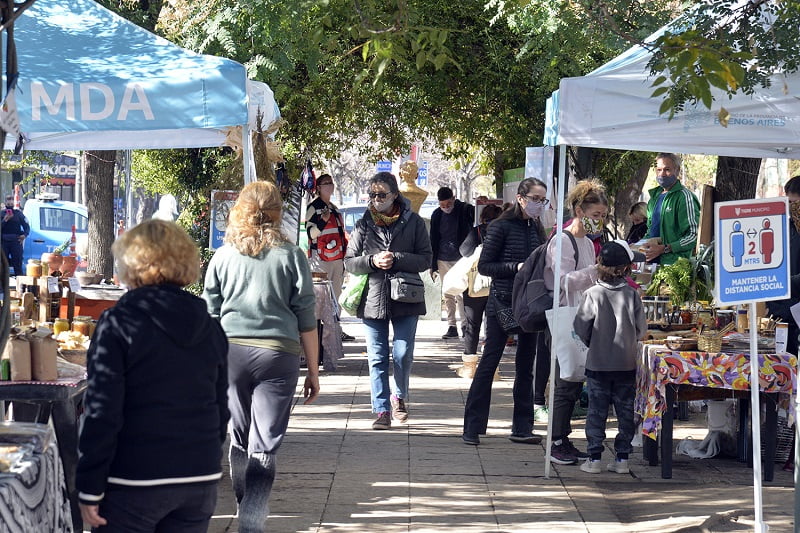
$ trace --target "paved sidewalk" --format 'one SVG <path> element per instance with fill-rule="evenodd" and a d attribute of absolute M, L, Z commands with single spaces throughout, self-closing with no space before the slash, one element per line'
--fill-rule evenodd
<path fill-rule="evenodd" d="M 441 340 L 446 322 L 420 321 L 411 384 L 409 423 L 384 431 L 371 431 L 368 369 L 363 351 L 363 333 L 359 324 L 343 324 L 346 331 L 356 336 L 357 342 L 344 345 L 346 355 L 335 372 L 321 372 L 321 395 L 315 404 L 305 407 L 299 397 L 291 418 L 289 432 L 278 455 L 278 473 L 270 503 L 269 532 L 519 532 L 536 531 L 593 532 L 753 531 L 752 471 L 734 460 L 695 460 L 676 455 L 672 480 L 660 480 L 660 469 L 643 463 L 640 447 L 631 458 L 631 474 L 586 474 L 576 466 L 553 466 L 550 479 L 544 478 L 544 447 L 509 442 L 514 354 L 508 353 L 501 362 L 501 381 L 494 383 L 491 417 L 487 436 L 478 447 L 464 445 L 460 440 L 464 401 L 471 381 L 457 377 L 453 369 L 460 365 L 461 340 Z M 791 476 L 776 465 L 775 481 L 764 487 L 764 517 L 772 532 L 792 532 L 794 491 Z M 228 475 L 222 480 L 216 513 L 209 532 L 237 532 L 236 507 Z M 705 415 L 695 414 L 689 422 L 676 422 L 675 439 L 705 436 Z M 585 450 L 583 421 L 576 421 L 575 444 Z M 612 445 L 616 427 L 611 422 L 607 446 Z"/>

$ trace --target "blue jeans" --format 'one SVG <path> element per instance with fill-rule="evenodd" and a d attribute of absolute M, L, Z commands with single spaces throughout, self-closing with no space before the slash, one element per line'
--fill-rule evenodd
<path fill-rule="evenodd" d="M 615 441 L 614 448 L 616 453 L 628 454 L 632 452 L 632 441 L 635 429 L 634 420 L 635 377 L 632 373 L 627 376 L 617 372 L 594 372 L 592 377 L 587 377 L 587 391 L 589 399 L 585 430 L 588 443 L 587 453 L 595 456 L 602 453 L 609 406 L 613 403 L 618 421 L 618 431 Z"/>
<path fill-rule="evenodd" d="M 217 497 L 217 482 L 210 483 L 194 483 L 144 487 L 133 487 L 109 484 L 103 500 L 99 503 L 99 513 L 109 524 L 91 530 L 99 533 L 128 532 L 200 533 L 207 531 L 215 508 Z"/>
<path fill-rule="evenodd" d="M 465 405 L 464 420 L 464 433 L 472 436 L 486 433 L 490 409 L 491 390 L 495 373 L 501 359 L 509 336 L 502 328 L 494 315 L 486 317 L 486 340 L 483 353 L 473 378 Z M 517 346 L 515 358 L 515 378 L 513 388 L 513 398 L 514 402 L 511 433 L 515 435 L 528 436 L 533 432 L 533 368 L 537 337 L 537 333 L 519 333 L 517 340 Z"/>
<path fill-rule="evenodd" d="M 401 399 L 408 399 L 409 380 L 413 359 L 413 352 L 418 319 L 417 314 L 389 319 L 363 319 L 365 330 L 367 352 L 370 369 L 371 391 L 371 399 L 373 412 L 378 413 L 391 410 L 390 397 L 391 391 L 389 383 L 389 327 L 390 321 L 394 332 L 391 350 L 393 365 L 393 389 L 396 396 Z"/>

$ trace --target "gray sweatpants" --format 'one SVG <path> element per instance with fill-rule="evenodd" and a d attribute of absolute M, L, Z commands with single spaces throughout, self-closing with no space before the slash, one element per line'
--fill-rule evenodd
<path fill-rule="evenodd" d="M 293 353 L 275 351 L 271 349 L 239 345 L 230 343 L 228 358 L 228 369 L 229 385 L 228 392 L 231 415 L 231 442 L 251 454 L 259 452 L 275 453 L 279 447 L 287 429 L 291 406 L 298 379 L 300 366 L 299 357 Z"/>

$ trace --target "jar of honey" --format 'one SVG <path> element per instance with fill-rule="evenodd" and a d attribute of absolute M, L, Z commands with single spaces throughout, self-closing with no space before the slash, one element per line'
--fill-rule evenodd
<path fill-rule="evenodd" d="M 58 336 L 62 332 L 70 330 L 70 324 L 68 320 L 64 318 L 55 318 L 53 325 L 53 331 L 55 336 Z"/>
<path fill-rule="evenodd" d="M 88 337 L 90 336 L 91 330 L 91 316 L 75 316 L 72 323 L 72 331 L 78 332 Z"/>
<path fill-rule="evenodd" d="M 11 299 L 9 308 L 11 317 L 11 325 L 14 326 L 20 324 L 23 312 L 23 308 L 19 299 Z"/>
<path fill-rule="evenodd" d="M 29 259 L 26 266 L 26 275 L 30 277 L 37 277 L 37 278 L 42 276 L 42 265 L 40 260 L 34 259 Z"/>

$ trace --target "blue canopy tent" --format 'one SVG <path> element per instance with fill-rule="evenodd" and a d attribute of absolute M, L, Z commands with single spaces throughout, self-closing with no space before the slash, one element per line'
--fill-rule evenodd
<path fill-rule="evenodd" d="M 265 126 L 280 115 L 269 87 L 257 82 L 248 82 L 245 67 L 232 60 L 187 51 L 141 28 L 90 0 L 37 0 L 14 24 L 19 70 L 14 97 L 21 131 L 27 138 L 26 149 L 46 149 L 51 150 L 173 148 L 222 146 L 230 127 L 248 126 L 249 96 L 261 107 Z M 5 148 L 12 148 L 16 140 L 10 134 Z"/>

